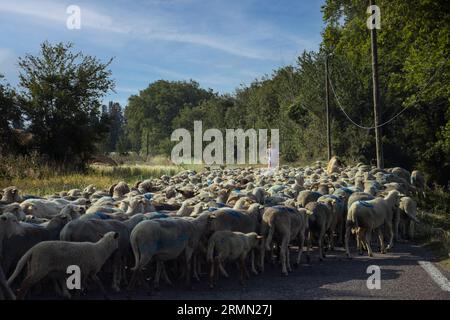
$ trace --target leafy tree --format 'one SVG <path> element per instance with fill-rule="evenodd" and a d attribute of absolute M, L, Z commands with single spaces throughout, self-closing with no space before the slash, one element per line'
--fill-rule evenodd
<path fill-rule="evenodd" d="M 80 163 L 87 159 L 95 150 L 95 143 L 101 139 L 107 128 L 100 118 L 100 112 L 101 100 L 108 91 L 114 88 L 115 83 L 111 78 L 111 72 L 108 68 L 113 59 L 103 63 L 96 58 L 79 52 L 73 52 L 73 43 L 66 44 L 60 43 L 53 45 L 45 41 L 41 46 L 40 54 L 36 56 L 28 54 L 24 57 L 19 59 L 20 75 L 20 86 L 23 90 L 21 97 L 24 113 L 29 124 L 28 130 L 34 135 L 34 140 L 39 152 L 58 162 Z"/>
<path fill-rule="evenodd" d="M 17 135 L 14 129 L 16 128 L 20 128 L 22 121 L 21 110 L 18 104 L 16 92 L 7 84 L 0 82 L 0 154 L 14 153 L 19 151 L 19 144 L 17 140 Z M 3 81 L 4 76 L 0 74 L 0 81 Z"/>

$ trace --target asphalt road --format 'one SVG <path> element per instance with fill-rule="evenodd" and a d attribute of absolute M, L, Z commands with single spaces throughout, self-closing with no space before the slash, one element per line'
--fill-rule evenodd
<path fill-rule="evenodd" d="M 326 260 L 322 262 L 318 260 L 316 247 L 309 263 L 306 263 L 306 257 L 302 256 L 302 264 L 287 276 L 282 275 L 279 266 L 267 265 L 264 274 L 252 275 L 243 287 L 239 285 L 237 268 L 232 264 L 225 266 L 230 275 L 228 279 L 221 277 L 213 290 L 209 288 L 206 274 L 202 276 L 201 282 L 193 282 L 192 290 L 185 288 L 181 280 L 172 279 L 174 286 L 169 286 L 161 280 L 161 289 L 150 294 L 142 288 L 132 292 L 110 293 L 109 299 L 156 300 L 160 299 L 177 300 L 203 300 L 210 299 L 243 300 L 329 299 L 413 299 L 450 300 L 450 291 L 443 290 L 432 278 L 419 263 L 419 261 L 433 261 L 432 254 L 420 246 L 412 244 L 396 244 L 395 248 L 387 254 L 375 253 L 375 257 L 358 256 L 355 251 L 353 259 L 347 259 L 342 248 L 338 248 L 332 252 L 328 252 Z M 371 265 L 376 265 L 380 267 L 381 275 L 381 289 L 367 289 L 367 279 L 371 274 L 367 274 L 367 268 Z M 449 286 L 450 270 L 443 269 L 436 263 L 432 264 L 441 271 L 441 280 Z M 100 293 L 90 291 L 83 299 L 95 300 L 104 298 Z M 29 297 L 33 299 L 55 299 L 53 295 L 39 293 Z M 294 249 L 291 260 L 292 262 L 296 253 Z"/>
<path fill-rule="evenodd" d="M 450 299 L 450 291 L 444 291 L 420 265 L 418 261 L 433 261 L 433 256 L 421 246 L 410 244 L 397 244 L 391 253 L 385 254 L 375 253 L 375 257 L 360 256 L 356 255 L 350 260 L 345 257 L 343 249 L 339 248 L 333 252 L 329 252 L 325 261 L 320 262 L 317 256 L 313 255 L 310 263 L 303 263 L 286 277 L 282 275 L 278 266 L 268 266 L 263 274 L 251 276 L 243 288 L 238 283 L 237 272 L 233 270 L 234 265 L 228 265 L 230 279 L 221 278 L 218 282 L 216 289 L 209 289 L 206 277 L 199 283 L 194 282 L 192 290 L 186 289 L 180 284 L 173 287 L 163 284 L 160 291 L 155 291 L 150 295 L 143 291 L 138 291 L 128 295 L 120 294 L 112 295 L 111 299 L 174 299 L 178 300 L 191 299 L 258 299 L 395 299 Z M 371 265 L 376 265 L 380 267 L 381 273 L 381 289 L 368 289 L 367 280 L 369 276 L 366 269 Z M 444 277 L 444 282 L 450 278 L 450 272 L 433 263 L 441 272 Z"/>

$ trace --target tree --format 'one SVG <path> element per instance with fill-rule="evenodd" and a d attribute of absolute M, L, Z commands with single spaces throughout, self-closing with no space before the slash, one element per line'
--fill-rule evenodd
<path fill-rule="evenodd" d="M 116 151 L 119 139 L 123 134 L 124 118 L 122 110 L 120 104 L 116 102 L 110 101 L 107 106 L 105 105 L 102 106 L 102 116 L 104 119 L 104 121 L 108 123 L 108 133 L 105 139 L 101 144 L 101 148 L 103 152 L 109 152 Z"/>
<path fill-rule="evenodd" d="M 93 56 L 85 55 L 81 52 L 73 52 L 73 43 L 66 44 L 60 43 L 53 45 L 45 41 L 41 46 L 40 54 L 36 56 L 28 54 L 24 57 L 19 59 L 20 75 L 20 86 L 23 90 L 22 95 L 22 103 L 29 126 L 28 130 L 34 135 L 34 140 L 39 152 L 58 162 L 81 163 L 90 157 L 95 150 L 95 143 L 99 141 L 107 130 L 105 123 L 101 121 L 100 114 L 101 99 L 110 90 L 114 89 L 115 82 L 111 78 L 111 72 L 108 68 L 113 59 L 103 63 Z"/>
<path fill-rule="evenodd" d="M 22 121 L 21 110 L 18 104 L 16 92 L 7 84 L 0 82 L 0 154 L 14 153 L 18 151 L 20 144 L 17 140 L 17 133 L 14 129 L 20 128 Z M 0 81 L 3 81 L 4 76 L 0 74 Z"/>
<path fill-rule="evenodd" d="M 171 147 L 170 136 L 175 127 L 173 122 L 183 108 L 192 108 L 200 103 L 213 97 L 214 93 L 210 90 L 201 89 L 196 81 L 168 81 L 160 80 L 151 84 L 144 90 L 140 91 L 139 95 L 134 95 L 129 98 L 128 105 L 125 110 L 126 128 L 126 133 L 134 151 L 153 154 L 170 154 Z"/>

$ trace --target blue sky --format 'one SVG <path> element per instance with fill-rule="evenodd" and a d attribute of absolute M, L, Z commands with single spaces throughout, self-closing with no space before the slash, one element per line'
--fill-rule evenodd
<path fill-rule="evenodd" d="M 271 74 L 274 69 L 294 63 L 298 55 L 304 50 L 316 50 L 320 42 L 320 35 L 323 25 L 320 9 L 323 1 L 315 0 L 141 0 L 134 1 L 116 0 L 105 1 L 93 0 L 87 1 L 67 0 L 0 0 L 0 71 L 12 85 L 16 85 L 18 80 L 17 57 L 26 53 L 37 54 L 40 43 L 46 40 L 51 42 L 72 41 L 77 49 L 105 61 L 111 57 L 116 57 L 110 67 L 117 82 L 116 93 L 109 93 L 104 101 L 113 100 L 125 105 L 129 96 L 137 93 L 158 79 L 179 80 L 195 79 L 203 88 L 211 88 L 221 93 L 231 93 L 238 87 L 266 74 Z M 81 30 L 69 30 L 66 26 L 67 15 L 66 10 L 69 5 L 78 5 L 81 10 Z"/>

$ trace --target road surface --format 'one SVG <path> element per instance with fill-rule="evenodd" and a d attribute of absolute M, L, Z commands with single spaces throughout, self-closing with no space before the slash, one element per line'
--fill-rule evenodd
<path fill-rule="evenodd" d="M 425 299 L 438 300 L 443 299 L 450 300 L 450 271 L 443 268 L 433 261 L 432 254 L 419 245 L 397 243 L 393 251 L 386 254 L 375 253 L 375 257 L 359 256 L 354 251 L 354 257 L 350 260 L 346 258 L 342 248 L 338 248 L 333 252 L 329 252 L 325 261 L 319 262 L 317 255 L 317 248 L 315 248 L 310 263 L 306 263 L 306 256 L 302 257 L 302 264 L 287 276 L 282 276 L 280 267 L 267 265 L 264 273 L 259 275 L 252 275 L 243 288 L 239 284 L 237 274 L 234 264 L 226 266 L 230 276 L 229 280 L 221 277 L 213 290 L 209 288 L 206 275 L 202 276 L 201 282 L 193 282 L 193 289 L 187 289 L 182 285 L 183 281 L 172 279 L 175 284 L 172 288 L 161 281 L 161 289 L 149 295 L 143 288 L 130 292 L 110 293 L 110 299 L 155 300 L 161 299 L 180 300 L 199 300 L 216 299 L 236 300 L 325 299 Z M 380 267 L 381 275 L 380 289 L 367 289 L 367 279 L 371 274 L 367 274 L 367 268 L 371 265 L 376 265 Z M 30 298 L 35 299 L 52 299 L 56 298 L 54 294 L 49 292 L 34 293 Z M 103 299 L 101 293 L 91 291 L 86 295 L 79 298 L 92 300 Z M 292 251 L 291 263 L 295 258 L 296 252 Z"/>
<path fill-rule="evenodd" d="M 267 266 L 264 274 L 253 276 L 247 281 L 244 287 L 239 286 L 236 270 L 228 279 L 220 278 L 215 289 L 209 289 L 205 276 L 200 283 L 194 282 L 192 290 L 185 289 L 180 281 L 173 288 L 162 283 L 160 291 L 154 291 L 150 296 L 143 290 L 139 290 L 128 295 L 123 293 L 111 295 L 111 299 L 173 299 L 177 300 L 192 299 L 230 299 L 234 300 L 255 299 L 390 299 L 450 299 L 450 271 L 442 268 L 436 263 L 432 263 L 431 268 L 436 267 L 439 271 L 432 276 L 433 270 L 427 272 L 425 268 L 430 269 L 429 265 L 422 268 L 420 261 L 433 262 L 433 256 L 421 246 L 410 244 L 397 244 L 391 253 L 383 255 L 377 252 L 373 258 L 355 255 L 351 260 L 347 259 L 342 248 L 337 248 L 335 252 L 329 253 L 324 263 L 318 260 L 317 255 L 313 255 L 310 263 L 303 263 L 286 277 L 282 275 L 279 267 Z M 381 289 L 368 289 L 367 280 L 369 276 L 366 269 L 371 265 L 376 265 L 380 267 L 381 275 Z M 84 298 L 101 298 L 101 296 L 91 294 Z M 232 273 L 234 265 L 228 265 L 228 270 Z M 432 278 L 441 277 L 436 280 Z M 291 260 L 294 261 L 294 255 Z"/>

